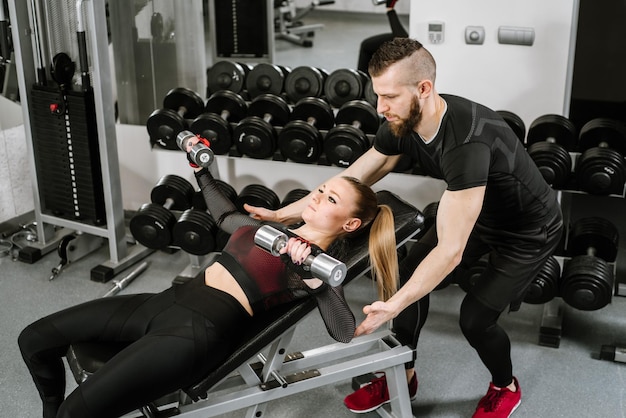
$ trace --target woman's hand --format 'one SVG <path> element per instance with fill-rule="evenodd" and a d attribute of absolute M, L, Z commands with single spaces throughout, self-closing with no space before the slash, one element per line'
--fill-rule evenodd
<path fill-rule="evenodd" d="M 288 254 L 294 264 L 299 265 L 303 264 L 308 256 L 311 254 L 311 248 L 309 244 L 297 238 L 289 238 L 286 245 L 281 249 L 279 251 L 280 254 Z M 322 280 L 315 278 L 308 279 L 303 279 L 306 285 L 312 289 L 316 289 L 323 284 Z"/>
<path fill-rule="evenodd" d="M 302 240 L 297 238 L 288 238 L 287 244 L 282 248 L 279 251 L 280 254 L 288 254 L 291 258 L 292 262 L 297 265 L 303 264 L 306 259 L 311 253 L 311 248 L 309 244 Z"/>
<path fill-rule="evenodd" d="M 250 215 L 254 219 L 273 222 L 279 222 L 278 217 L 276 211 L 261 207 L 252 206 L 246 203 L 245 203 L 243 207 Z"/>

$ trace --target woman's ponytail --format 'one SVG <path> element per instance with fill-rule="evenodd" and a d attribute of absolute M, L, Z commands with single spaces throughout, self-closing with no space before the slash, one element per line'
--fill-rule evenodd
<path fill-rule="evenodd" d="M 384 301 L 388 300 L 397 290 L 399 274 L 398 257 L 396 246 L 394 219 L 392 211 L 390 207 L 386 205 L 378 205 L 379 210 L 377 215 L 373 221 L 371 226 L 368 246 L 370 254 L 370 263 L 372 267 L 372 279 L 376 281 L 377 285 L 379 298 Z"/>

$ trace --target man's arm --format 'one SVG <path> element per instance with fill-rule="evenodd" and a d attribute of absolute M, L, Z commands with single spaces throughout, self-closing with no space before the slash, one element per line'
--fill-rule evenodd
<path fill-rule="evenodd" d="M 439 203 L 436 222 L 438 241 L 437 245 L 418 266 L 406 284 L 393 296 L 386 302 L 377 301 L 370 305 L 364 307 L 363 311 L 367 316 L 356 330 L 356 335 L 369 334 L 388 321 L 392 320 L 404 309 L 429 293 L 460 263 L 462 255 L 472 230 L 481 211 L 485 192 L 485 186 L 481 186 L 459 191 L 445 191 Z"/>
<path fill-rule="evenodd" d="M 334 177 L 347 176 L 354 177 L 371 186 L 392 170 L 395 166 L 400 156 L 388 156 L 379 152 L 372 147 L 352 164 Z M 278 210 L 274 210 L 246 205 L 243 208 L 250 213 L 254 218 L 269 221 L 279 222 L 285 224 L 292 224 L 301 220 L 301 214 L 309 202 L 309 195 Z"/>

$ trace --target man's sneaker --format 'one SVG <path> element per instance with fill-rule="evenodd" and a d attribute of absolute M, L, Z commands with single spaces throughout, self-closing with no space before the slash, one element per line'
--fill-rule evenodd
<path fill-rule="evenodd" d="M 384 373 L 376 373 L 381 375 L 346 397 L 343 402 L 349 410 L 355 413 L 365 413 L 376 409 L 382 405 L 389 402 L 389 394 L 387 386 L 386 377 Z M 418 386 L 416 374 L 414 374 L 408 385 L 410 399 L 415 400 Z"/>
<path fill-rule="evenodd" d="M 472 418 L 509 418 L 519 405 L 521 401 L 521 390 L 517 380 L 514 376 L 513 381 L 517 390 L 513 392 L 507 388 L 499 388 L 490 383 L 487 394 L 479 401 L 477 408 Z"/>

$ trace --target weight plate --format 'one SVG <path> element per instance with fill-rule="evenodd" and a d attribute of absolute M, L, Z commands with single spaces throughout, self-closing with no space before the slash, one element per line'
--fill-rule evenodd
<path fill-rule="evenodd" d="M 430 203 L 422 210 L 424 217 L 425 225 L 425 229 L 429 228 L 435 224 L 439 201 L 435 201 Z"/>
<path fill-rule="evenodd" d="M 335 120 L 333 111 L 330 105 L 322 99 L 317 97 L 307 97 L 300 100 L 293 109 L 291 115 L 291 120 L 299 120 L 308 122 L 314 126 L 317 130 L 329 130 L 334 126 Z"/>
<path fill-rule="evenodd" d="M 230 124 L 219 115 L 211 113 L 204 113 L 196 118 L 190 125 L 189 130 L 195 134 L 199 135 L 209 141 L 211 150 L 216 154 L 221 155 L 227 154 L 232 147 L 233 143 L 232 136 L 232 129 Z"/>
<path fill-rule="evenodd" d="M 234 129 L 233 135 L 235 144 L 239 153 L 258 159 L 263 159 L 271 157 L 274 153 L 276 149 L 276 132 L 269 122 L 257 116 L 250 116 L 243 119 Z"/>
<path fill-rule="evenodd" d="M 147 121 L 146 125 L 149 135 L 151 144 L 169 150 L 179 150 L 176 140 L 176 135 L 189 127 L 187 121 L 174 111 L 169 109 L 157 109 L 151 113 Z"/>
<path fill-rule="evenodd" d="M 236 123 L 245 117 L 247 113 L 247 104 L 241 95 L 228 90 L 222 90 L 212 94 L 207 101 L 205 108 L 205 112 L 213 113 L 221 116 L 230 123 Z"/>
<path fill-rule="evenodd" d="M 375 134 L 380 125 L 380 118 L 375 108 L 371 104 L 364 100 L 354 100 L 344 104 L 339 110 L 335 118 L 335 122 L 338 126 L 340 124 L 353 125 L 367 134 Z"/>
<path fill-rule="evenodd" d="M 619 233 L 614 224 L 605 218 L 597 217 L 585 217 L 578 220 L 574 223 L 570 229 L 567 248 L 569 256 L 590 255 L 598 257 L 608 262 L 615 261 L 617 254 L 619 238 Z"/>
<path fill-rule="evenodd" d="M 249 106 L 248 111 L 248 116 L 256 116 L 262 119 L 266 119 L 272 126 L 284 126 L 289 121 L 290 113 L 289 107 L 286 101 L 279 96 L 272 94 L 261 94 L 253 99 Z"/>
<path fill-rule="evenodd" d="M 295 120 L 287 123 L 278 136 L 278 146 L 281 153 L 284 157 L 298 163 L 312 163 L 318 160 L 323 148 L 323 139 L 321 133 L 314 127 L 308 123 L 300 120 Z"/>
<path fill-rule="evenodd" d="M 378 98 L 376 93 L 375 92 L 374 93 L 372 80 L 369 77 L 365 85 L 364 94 L 364 99 L 374 107 L 376 108 Z"/>
<path fill-rule="evenodd" d="M 153 249 L 163 249 L 170 245 L 172 241 L 172 229 L 176 221 L 174 214 L 162 206 L 152 203 L 147 203 L 142 205 L 135 215 L 131 219 L 129 223 L 129 228 L 134 238 L 145 247 Z"/>
<path fill-rule="evenodd" d="M 283 91 L 285 79 L 285 74 L 283 69 L 276 65 L 265 63 L 257 63 L 246 77 L 246 86 L 251 98 L 257 97 L 258 95 L 267 93 L 277 95 L 281 94 Z"/>
<path fill-rule="evenodd" d="M 543 304 L 553 299 L 558 296 L 559 290 L 559 280 L 561 276 L 561 269 L 557 260 L 552 256 L 546 260 L 546 262 L 533 281 L 529 286 L 524 297 L 524 302 L 531 304 Z"/>
<path fill-rule="evenodd" d="M 320 97 L 323 95 L 324 85 L 327 75 L 324 71 L 314 67 L 306 66 L 300 66 L 293 69 L 286 77 L 284 84 L 284 90 L 288 98 L 292 103 L 296 103 L 300 100 L 306 97 Z"/>
<path fill-rule="evenodd" d="M 563 300 L 569 305 L 580 310 L 587 311 L 598 310 L 610 303 L 614 284 L 614 277 L 612 268 L 603 260 L 599 258 L 582 254 L 565 262 L 559 288 L 559 292 Z"/>
<path fill-rule="evenodd" d="M 194 189 L 190 182 L 180 176 L 169 174 L 162 177 L 153 188 L 151 192 L 151 202 L 158 205 L 165 205 L 168 201 L 170 204 L 167 209 L 174 210 L 183 210 L 188 209 L 191 205 L 194 193 Z"/>
<path fill-rule="evenodd" d="M 526 128 L 524 123 L 522 119 L 516 114 L 512 112 L 504 110 L 498 110 L 497 112 L 511 128 L 521 142 L 524 143 L 526 132 Z"/>
<path fill-rule="evenodd" d="M 363 98 L 365 84 L 368 78 L 366 74 L 358 70 L 352 69 L 337 69 L 329 74 L 324 83 L 324 92 L 327 99 L 331 105 L 338 108 L 349 101 Z"/>
<path fill-rule="evenodd" d="M 215 250 L 216 245 L 215 236 L 217 230 L 217 226 L 210 214 L 204 211 L 193 209 L 189 209 L 184 212 L 176 223 L 173 228 L 173 243 L 188 253 L 194 255 L 205 255 Z"/>
<path fill-rule="evenodd" d="M 626 164 L 621 154 L 611 149 L 596 147 L 592 147 L 581 154 L 578 159 L 575 170 L 576 174 L 576 179 L 580 189 L 590 194 L 601 195 L 617 194 L 622 195 L 624 191 L 624 185 L 626 181 Z"/>
<path fill-rule="evenodd" d="M 531 145 L 527 151 L 539 169 L 543 177 L 549 185 L 556 189 L 561 189 L 566 185 L 570 177 L 572 168 L 572 160 L 569 152 L 565 148 L 558 144 L 549 142 L 538 142 Z"/>
<path fill-rule="evenodd" d="M 244 88 L 247 75 L 251 70 L 249 65 L 230 61 L 217 61 L 207 72 L 208 89 L 211 94 L 221 90 L 229 90 L 239 94 Z"/>
<path fill-rule="evenodd" d="M 556 114 L 548 114 L 539 117 L 532 122 L 528 130 L 526 141 L 527 145 L 542 141 L 554 142 L 563 146 L 566 150 L 571 151 L 575 150 L 577 141 L 577 131 L 575 126 L 570 120 L 563 116 Z"/>
<path fill-rule="evenodd" d="M 329 162 L 337 166 L 346 167 L 352 164 L 359 157 L 368 150 L 371 145 L 368 138 L 361 130 L 346 124 L 336 126 L 329 131 L 324 139 L 324 151 Z"/>
<path fill-rule="evenodd" d="M 239 194 L 236 200 L 235 204 L 239 211 L 243 213 L 247 213 L 243 208 L 244 203 L 273 210 L 278 209 L 280 204 L 280 200 L 274 191 L 262 185 L 256 184 L 252 184 L 244 187 Z"/>
<path fill-rule="evenodd" d="M 205 105 L 203 99 L 197 93 L 190 89 L 182 87 L 178 87 L 170 90 L 163 99 L 163 108 L 173 110 L 185 119 L 192 119 L 201 114 L 204 110 Z"/>
<path fill-rule="evenodd" d="M 289 191 L 285 196 L 281 202 L 280 207 L 284 207 L 305 197 L 311 192 L 309 190 L 300 188 L 296 188 Z"/>
<path fill-rule="evenodd" d="M 597 118 L 591 120 L 583 125 L 578 138 L 579 144 L 579 150 L 582 152 L 593 147 L 601 147 L 608 148 L 618 151 L 622 156 L 626 156 L 626 128 L 621 121 L 608 118 Z"/>

